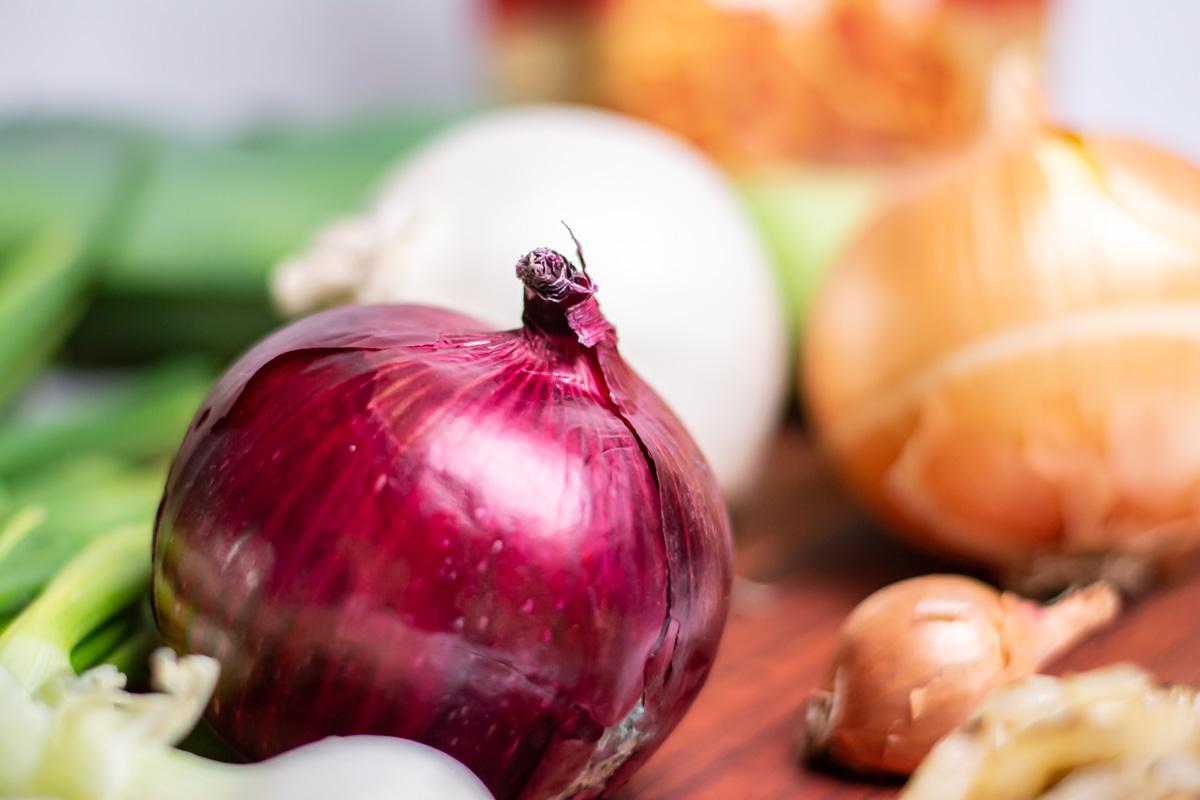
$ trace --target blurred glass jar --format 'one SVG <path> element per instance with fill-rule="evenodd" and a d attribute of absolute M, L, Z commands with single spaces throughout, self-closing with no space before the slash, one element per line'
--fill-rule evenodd
<path fill-rule="evenodd" d="M 604 103 L 675 130 L 734 167 L 817 161 L 840 164 L 889 163 L 941 150 L 969 139 L 983 120 L 990 74 L 998 55 L 1016 43 L 1036 47 L 1044 24 L 1046 0 L 608 0 L 594 33 L 592 89 Z"/>

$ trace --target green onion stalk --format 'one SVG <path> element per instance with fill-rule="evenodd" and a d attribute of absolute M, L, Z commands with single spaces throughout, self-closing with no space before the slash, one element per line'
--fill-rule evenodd
<path fill-rule="evenodd" d="M 0 332 L 0 403 L 7 404 L 68 337 L 85 312 L 100 270 L 116 242 L 123 238 L 127 220 L 128 199 L 138 192 L 145 165 L 144 137 L 97 126 L 20 123 L 0 127 Z"/>
<path fill-rule="evenodd" d="M 79 361 L 125 364 L 184 350 L 197 350 L 227 358 L 280 324 L 267 294 L 267 273 L 276 262 L 302 246 L 328 219 L 359 207 L 398 160 L 461 113 L 452 109 L 379 115 L 318 128 L 263 127 L 234 137 L 211 139 L 173 135 L 134 126 L 59 119 L 0 121 L 0 326 L 11 346 L 0 343 L 0 399 L 13 393 L 67 339 L 66 354 Z"/>
<path fill-rule="evenodd" d="M 115 528 L 138 524 L 149 525 L 161 494 L 165 471 L 161 464 L 133 467 L 116 460 L 99 456 L 87 456 L 65 463 L 51 471 L 14 483 L 9 491 L 18 509 L 0 534 L 0 547 L 8 551 L 0 562 L 0 618 L 19 612 L 72 557 L 98 537 Z M 16 535 L 22 526 L 30 528 L 28 532 Z"/>
<path fill-rule="evenodd" d="M 167 457 L 178 445 L 189 421 L 210 387 L 216 372 L 206 360 L 190 357 L 178 357 L 144 369 L 124 384 L 104 392 L 93 392 L 85 401 L 63 409 L 47 419 L 10 419 L 0 423 L 0 476 L 10 480 L 33 474 L 59 463 L 86 454 L 110 456 L 135 461 Z"/>
<path fill-rule="evenodd" d="M 73 556 L 97 536 L 118 527 L 151 522 L 162 491 L 168 458 L 178 445 L 190 419 L 208 389 L 213 374 L 208 364 L 190 359 L 179 359 L 151 368 L 123 386 L 93 395 L 44 419 L 8 419 L 0 424 L 0 520 L 9 508 L 24 509 L 0 531 L 0 620 L 17 612 Z M 37 527 L 36 536 L 17 536 L 22 525 Z M 132 636 L 137 625 L 125 625 Z"/>

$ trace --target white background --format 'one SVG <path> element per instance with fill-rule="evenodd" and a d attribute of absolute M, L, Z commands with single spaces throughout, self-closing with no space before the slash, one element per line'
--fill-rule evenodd
<path fill-rule="evenodd" d="M 204 127 L 225 127 L 260 118 L 329 118 L 380 105 L 404 103 L 463 104 L 480 96 L 485 66 L 480 46 L 484 28 L 472 0 L 0 0 L 0 113 L 13 109 L 117 111 Z"/>
<path fill-rule="evenodd" d="M 486 95 L 482 24 L 473 0 L 0 0 L 0 113 L 16 110 L 119 111 L 217 130 L 261 118 L 325 119 L 380 105 L 415 104 L 463 105 Z M 1055 114 L 1064 121 L 1142 136 L 1184 151 L 1200 161 L 1200 3 L 1195 0 L 1058 0 L 1050 32 L 1049 93 Z"/>

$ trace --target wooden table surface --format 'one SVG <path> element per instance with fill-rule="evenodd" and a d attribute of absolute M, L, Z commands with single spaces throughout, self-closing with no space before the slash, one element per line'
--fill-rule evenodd
<path fill-rule="evenodd" d="M 865 782 L 804 769 L 794 758 L 795 736 L 804 699 L 823 677 L 840 622 L 861 598 L 886 583 L 923 573 L 948 571 L 949 565 L 890 540 L 858 517 L 817 465 L 798 435 L 784 439 L 773 461 L 770 481 L 734 523 L 739 533 L 738 573 L 771 578 L 770 583 L 744 583 L 735 589 L 735 605 L 714 670 L 705 688 L 681 725 L 620 796 L 621 800 L 856 800 L 895 797 L 899 786 Z M 1163 680 L 1200 684 L 1200 579 L 1179 579 L 1128 609 L 1116 625 L 1092 637 L 1054 665 L 1051 672 L 1087 669 L 1119 661 L 1132 661 L 1153 670 Z"/>

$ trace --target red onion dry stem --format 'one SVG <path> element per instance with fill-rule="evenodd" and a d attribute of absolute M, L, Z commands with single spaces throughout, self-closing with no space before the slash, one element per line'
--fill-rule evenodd
<path fill-rule="evenodd" d="M 679 721 L 708 675 L 726 615 L 730 580 L 730 542 L 726 509 L 703 458 L 676 418 L 622 361 L 588 274 L 557 253 L 539 249 L 520 260 L 517 271 L 525 286 L 524 328 L 498 333 L 463 315 L 417 306 L 351 306 L 316 314 L 271 336 L 242 358 L 217 385 L 196 417 L 172 467 L 156 528 L 154 583 L 155 614 L 164 639 L 179 650 L 216 656 L 223 675 L 208 716 L 216 730 L 242 753 L 258 759 L 335 734 L 375 733 L 406 737 L 437 747 L 472 768 L 498 797 L 597 797 L 625 781 Z"/>

